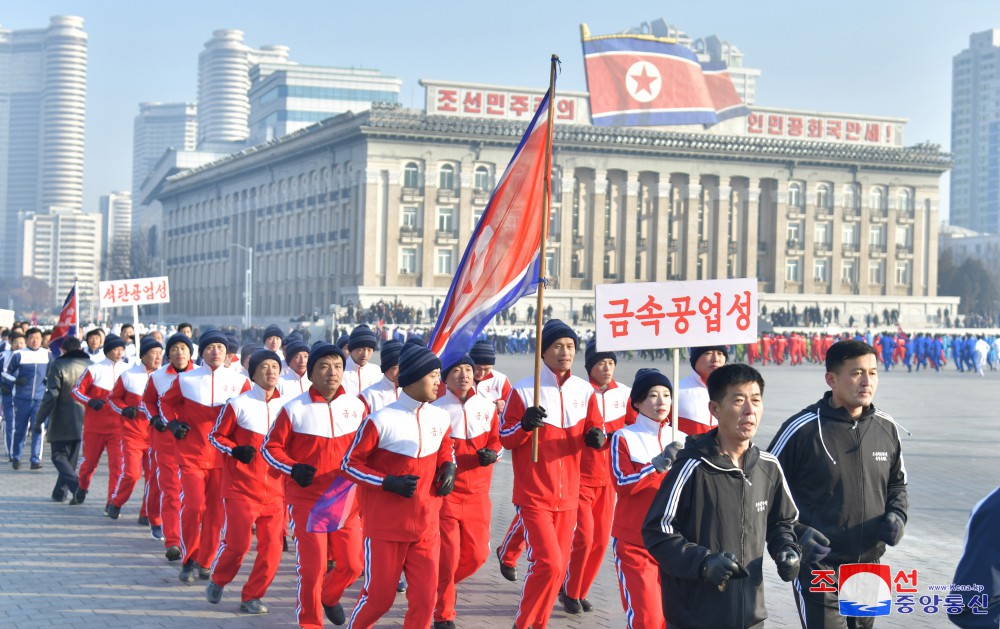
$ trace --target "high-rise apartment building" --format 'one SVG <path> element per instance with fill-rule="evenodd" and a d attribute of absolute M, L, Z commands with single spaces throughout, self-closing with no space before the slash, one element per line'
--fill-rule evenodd
<path fill-rule="evenodd" d="M 54 306 L 61 304 L 74 282 L 78 281 L 78 296 L 81 303 L 90 305 L 96 300 L 99 275 L 99 262 L 101 258 L 101 215 L 97 213 L 84 213 L 77 209 L 66 209 L 31 216 L 24 219 L 23 230 L 25 242 L 30 244 L 23 251 L 23 274 L 48 282 L 53 291 Z"/>
<path fill-rule="evenodd" d="M 70 16 L 55 16 L 46 28 L 19 30 L 0 29 L 0 231 L 3 235 L 0 257 L 0 274 L 10 277 L 29 273 L 22 265 L 26 251 L 34 243 L 22 229 L 21 220 L 25 216 L 50 214 L 54 212 L 80 212 L 82 208 L 84 146 L 84 123 L 87 69 L 87 36 L 83 29 L 83 18 Z"/>
<path fill-rule="evenodd" d="M 1000 233 L 1000 29 L 992 29 L 970 35 L 969 47 L 953 57 L 951 149 L 953 156 L 950 192 L 950 223 L 981 232 Z"/>
<path fill-rule="evenodd" d="M 101 280 L 113 280 L 131 278 L 131 250 L 133 206 L 131 193 L 118 191 L 100 197 L 100 213 L 102 217 L 101 246 L 102 251 Z"/>

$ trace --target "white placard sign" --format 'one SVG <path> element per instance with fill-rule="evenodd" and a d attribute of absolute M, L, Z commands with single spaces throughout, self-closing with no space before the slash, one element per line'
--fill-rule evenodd
<path fill-rule="evenodd" d="M 751 343 L 757 340 L 757 317 L 758 309 L 757 280 L 753 278 L 717 280 L 606 284 L 595 286 L 597 351 L 608 351 L 692 347 L 696 346 Z"/>
<path fill-rule="evenodd" d="M 4 309 L 0 309 L 0 327 L 4 327 L 9 328 L 13 326 L 15 319 L 15 312 L 12 310 Z"/>
<path fill-rule="evenodd" d="M 165 303 L 169 303 L 169 280 L 167 276 L 157 277 L 107 281 L 99 281 L 100 308 L 110 308 Z"/>

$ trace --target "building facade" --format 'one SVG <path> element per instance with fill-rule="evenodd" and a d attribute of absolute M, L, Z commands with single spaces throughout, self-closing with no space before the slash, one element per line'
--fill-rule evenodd
<path fill-rule="evenodd" d="M 950 162 L 937 146 L 900 147 L 892 143 L 853 144 L 735 135 L 592 127 L 578 122 L 558 125 L 555 132 L 552 206 L 547 266 L 551 290 L 545 292 L 556 316 L 568 316 L 593 300 L 593 287 L 599 283 L 757 277 L 760 291 L 776 299 L 801 296 L 822 304 L 851 303 L 858 314 L 893 303 L 905 321 L 920 321 L 936 298 L 938 185 Z M 257 321 L 328 310 L 332 306 L 398 300 L 427 308 L 445 296 L 469 237 L 526 125 L 503 117 L 471 119 L 379 105 L 367 112 L 338 116 L 271 143 L 167 178 L 156 194 L 165 209 L 166 268 L 172 283 L 171 316 L 194 319 L 240 318 L 246 260 L 232 244 L 254 249 L 254 317 Z"/>
<path fill-rule="evenodd" d="M 1000 233 L 1000 28 L 970 35 L 969 47 L 953 57 L 952 96 L 952 123 L 951 148 L 954 158 L 950 187 L 950 220 L 951 224 L 981 232 Z"/>
<path fill-rule="evenodd" d="M 24 247 L 23 276 L 30 276 L 48 282 L 53 291 L 54 307 L 61 304 L 76 280 L 78 284 L 78 296 L 81 304 L 92 304 L 97 301 L 97 292 L 100 269 L 102 221 L 101 213 L 86 213 L 71 209 L 57 210 L 46 214 L 35 214 L 25 219 L 23 224 L 24 236 L 30 247 Z"/>
<path fill-rule="evenodd" d="M 87 35 L 84 31 L 82 17 L 55 16 L 47 28 L 24 30 L 0 29 L 0 229 L 3 251 L 0 255 L 0 274 L 10 278 L 20 276 L 24 271 L 25 243 L 31 243 L 22 229 L 21 217 L 52 212 L 57 208 L 81 211 L 82 205 L 84 147 L 84 123 L 87 69 Z"/>
<path fill-rule="evenodd" d="M 131 193 L 127 191 L 120 191 L 101 196 L 99 203 L 102 220 L 101 243 L 101 263 L 100 280 L 128 279 L 132 277 L 131 252 L 133 205 Z"/>

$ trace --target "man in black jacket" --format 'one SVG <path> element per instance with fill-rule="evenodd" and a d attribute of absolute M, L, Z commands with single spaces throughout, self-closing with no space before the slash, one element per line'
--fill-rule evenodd
<path fill-rule="evenodd" d="M 873 405 L 872 401 L 878 386 L 878 364 L 875 348 L 861 341 L 843 340 L 832 345 L 826 355 L 826 382 L 830 389 L 819 402 L 804 409 L 785 422 L 774 437 L 769 450 L 780 462 L 800 513 L 797 533 L 803 548 L 802 570 L 794 585 L 796 604 L 803 627 L 849 628 L 856 629 L 873 627 L 874 617 L 845 617 L 840 615 L 837 592 L 811 592 L 813 571 L 819 569 L 837 571 L 841 564 L 878 562 L 887 545 L 895 545 L 900 541 L 907 518 L 907 481 L 897 426 L 890 416 Z"/>
<path fill-rule="evenodd" d="M 720 367 L 708 377 L 709 408 L 718 421 L 718 426 L 705 434 L 689 437 L 660 487 L 646 516 L 642 530 L 644 545 L 659 564 L 664 615 L 670 628 L 743 629 L 762 626 L 767 615 L 764 602 L 762 565 L 765 543 L 782 579 L 789 582 L 799 573 L 800 553 L 793 530 L 797 512 L 776 458 L 751 444 L 763 414 L 763 377 L 753 368 L 742 363 Z"/>
<path fill-rule="evenodd" d="M 71 336 L 64 341 L 62 347 L 63 353 L 51 363 L 46 378 L 46 388 L 34 421 L 33 431 L 40 434 L 43 424 L 48 423 L 46 438 L 51 444 L 51 459 L 59 475 L 52 493 L 52 499 L 60 503 L 66 495 L 72 495 L 78 489 L 78 477 L 76 471 L 82 435 L 84 406 L 78 403 L 72 395 L 72 388 L 92 363 L 88 354 L 81 350 L 80 340 Z"/>

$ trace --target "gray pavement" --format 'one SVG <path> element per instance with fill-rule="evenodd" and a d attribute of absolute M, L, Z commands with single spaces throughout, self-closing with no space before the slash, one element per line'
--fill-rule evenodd
<path fill-rule="evenodd" d="M 218 606 L 204 600 L 204 580 L 190 586 L 177 581 L 178 565 L 165 562 L 162 544 L 150 539 L 147 528 L 136 525 L 137 507 L 127 504 L 117 522 L 103 517 L 100 489 L 107 485 L 104 464 L 91 485 L 96 488 L 85 505 L 74 507 L 54 503 L 48 498 L 56 475 L 47 459 L 43 471 L 13 470 L 7 465 L 0 466 L 0 627 L 248 627 L 295 626 L 294 553 L 284 554 L 280 571 L 265 599 L 271 613 L 261 618 L 238 613 L 239 592 L 253 559 L 252 554 Z M 903 444 L 910 485 L 910 521 L 900 546 L 890 549 L 883 560 L 896 569 L 918 569 L 920 593 L 927 593 L 927 585 L 949 584 L 962 547 L 965 523 L 972 506 L 998 484 L 996 391 L 1000 372 L 980 377 L 947 370 L 940 373 L 883 373 L 875 402 L 911 432 Z M 459 587 L 458 627 L 511 626 L 520 586 L 501 579 L 493 555 L 485 566 Z M 765 415 L 757 442 L 765 447 L 783 420 L 819 397 L 825 388 L 819 365 L 766 367 Z M 589 597 L 597 610 L 571 618 L 557 605 L 550 627 L 625 627 L 612 562 L 608 559 Z M 765 566 L 769 627 L 799 627 L 789 586 L 778 581 L 772 565 Z M 512 480 L 510 462 L 500 461 L 494 474 L 492 542 L 499 543 L 514 512 L 509 500 Z M 942 612 L 929 616 L 918 611 L 904 620 L 894 616 L 878 620 L 878 627 L 949 627 Z M 497 368 L 511 375 L 528 375 L 531 358 L 500 356 Z M 406 601 L 400 594 L 392 611 L 378 626 L 401 626 Z M 628 384 L 637 369 L 649 362 L 621 360 L 617 379 Z M 344 598 L 345 607 L 353 606 L 359 587 L 357 582 Z M 659 366 L 669 373 L 668 363 Z"/>

